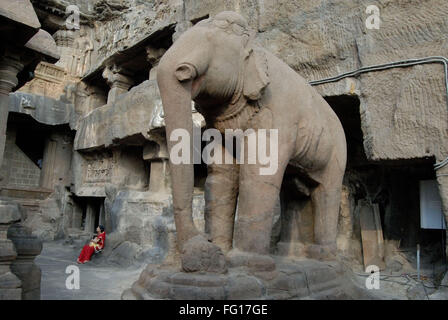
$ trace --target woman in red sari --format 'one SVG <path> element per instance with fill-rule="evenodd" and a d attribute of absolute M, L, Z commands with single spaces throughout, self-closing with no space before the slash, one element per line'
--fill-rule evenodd
<path fill-rule="evenodd" d="M 103 249 L 105 244 L 105 230 L 103 226 L 99 225 L 96 230 L 97 232 L 97 236 L 89 242 L 91 243 L 85 245 L 82 250 L 77 260 L 78 265 L 79 264 L 83 264 L 89 261 L 94 252 L 97 252 Z"/>

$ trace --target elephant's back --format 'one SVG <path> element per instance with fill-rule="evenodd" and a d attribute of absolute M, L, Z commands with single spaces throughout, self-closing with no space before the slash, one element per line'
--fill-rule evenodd
<path fill-rule="evenodd" d="M 306 167 L 310 168 L 326 164 L 328 160 L 327 158 L 334 155 L 343 163 L 346 156 L 346 143 L 344 131 L 339 119 L 331 107 L 319 93 L 304 78 L 282 61 L 270 53 L 267 53 L 269 65 L 269 73 L 270 83 L 269 87 L 270 103 L 275 110 L 274 113 L 279 118 L 279 122 L 285 122 L 280 127 L 293 128 L 297 128 L 297 132 L 295 148 L 295 158 Z M 281 116 L 287 114 L 287 117 Z"/>

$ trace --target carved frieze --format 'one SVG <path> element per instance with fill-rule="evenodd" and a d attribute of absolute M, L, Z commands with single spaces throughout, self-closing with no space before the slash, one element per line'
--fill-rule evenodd
<path fill-rule="evenodd" d="M 86 162 L 84 176 L 84 183 L 103 183 L 110 182 L 112 177 L 112 171 L 116 163 L 112 154 L 96 154 L 94 158 L 86 159 Z"/>
<path fill-rule="evenodd" d="M 62 68 L 50 63 L 44 62 L 40 62 L 37 66 L 34 73 L 34 78 L 30 81 L 25 84 L 19 91 L 44 96 L 55 99 L 59 99 L 59 97 L 63 94 L 65 85 L 65 70 Z"/>

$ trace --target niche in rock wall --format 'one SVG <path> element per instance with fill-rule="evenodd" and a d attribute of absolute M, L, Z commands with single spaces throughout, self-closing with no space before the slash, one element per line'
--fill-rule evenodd
<path fill-rule="evenodd" d="M 10 113 L 8 117 L 8 128 L 6 134 L 6 139 L 4 159 L 1 170 L 5 179 L 5 184 L 17 188 L 35 188 L 39 187 L 39 183 L 44 155 L 45 143 L 51 131 L 51 127 L 39 123 L 27 115 L 15 113 Z"/>
<path fill-rule="evenodd" d="M 87 233 L 95 233 L 96 227 L 100 224 L 104 226 L 105 224 L 105 217 L 104 202 L 105 198 L 101 197 L 73 197 L 73 203 L 74 209 L 72 213 L 72 221 L 71 226 L 73 229 L 83 231 Z"/>
<path fill-rule="evenodd" d="M 422 252 L 427 251 L 432 256 L 430 259 L 435 261 L 439 259 L 443 256 L 445 251 L 442 247 L 445 242 L 445 232 L 441 229 L 425 229 L 421 228 L 420 212 L 420 181 L 425 180 L 431 180 L 435 179 L 435 174 L 432 167 L 434 160 L 416 160 L 405 166 L 393 167 L 386 168 L 386 181 L 387 195 L 389 199 L 389 205 L 385 206 L 384 217 L 384 224 L 385 238 L 396 241 L 400 249 L 408 254 L 412 262 L 416 252 L 415 249 L 418 243 L 423 248 Z"/>

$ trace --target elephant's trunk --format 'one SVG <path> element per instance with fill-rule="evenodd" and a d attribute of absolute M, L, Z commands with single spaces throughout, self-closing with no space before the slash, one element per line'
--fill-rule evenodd
<path fill-rule="evenodd" d="M 190 160 L 188 163 L 176 164 L 170 162 L 173 196 L 174 215 L 177 235 L 177 246 L 181 251 L 185 243 L 191 238 L 199 234 L 194 224 L 192 216 L 192 204 L 194 181 L 194 168 L 192 158 L 193 125 L 191 108 L 192 98 L 199 92 L 200 88 L 195 80 L 207 70 L 209 59 L 209 45 L 207 44 L 206 29 L 202 28 L 198 31 L 187 30 L 163 56 L 157 68 L 157 79 L 164 109 L 168 150 L 171 156 L 171 151 L 176 142 L 169 139 L 174 129 L 182 129 L 189 133 Z"/>
<path fill-rule="evenodd" d="M 176 164 L 170 163 L 170 167 L 172 184 L 174 215 L 177 235 L 177 245 L 181 251 L 186 241 L 199 233 L 194 224 L 192 216 L 192 203 L 194 180 L 194 169 L 191 157 L 192 135 L 192 130 L 193 126 L 191 108 L 191 101 L 192 79 L 186 79 L 181 80 L 176 75 L 175 64 L 162 60 L 159 65 L 157 79 L 164 109 L 165 117 L 167 143 L 170 154 L 173 146 L 176 142 L 170 140 L 171 133 L 176 129 L 184 129 L 189 134 L 190 160 L 188 163 Z"/>

